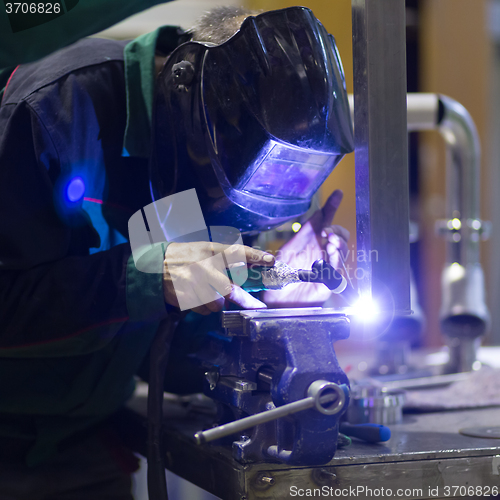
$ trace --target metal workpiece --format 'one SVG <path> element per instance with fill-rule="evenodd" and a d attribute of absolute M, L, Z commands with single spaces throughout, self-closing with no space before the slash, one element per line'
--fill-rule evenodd
<path fill-rule="evenodd" d="M 357 250 L 367 258 L 362 262 L 358 262 L 360 278 L 357 283 L 362 295 L 391 293 L 394 310 L 410 315 L 409 185 L 407 133 L 406 84 L 406 40 L 405 3 L 401 0 L 352 0 L 354 84 L 354 118 L 357 228 Z"/>

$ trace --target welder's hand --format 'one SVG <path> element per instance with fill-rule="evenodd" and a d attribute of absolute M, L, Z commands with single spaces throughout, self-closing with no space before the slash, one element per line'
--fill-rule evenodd
<path fill-rule="evenodd" d="M 163 288 L 165 301 L 171 305 L 179 307 L 183 310 L 190 309 L 197 313 L 205 315 L 222 310 L 226 299 L 243 308 L 260 308 L 267 307 L 264 303 L 255 298 L 240 287 L 230 282 L 225 271 L 226 266 L 240 262 L 262 266 L 274 266 L 274 258 L 271 254 L 242 245 L 229 245 L 207 242 L 194 242 L 192 243 L 170 243 L 165 254 L 163 278 Z"/>
<path fill-rule="evenodd" d="M 340 252 L 345 256 L 347 252 L 347 242 L 349 238 L 349 231 L 340 226 L 332 224 L 336 212 L 343 198 L 343 192 L 337 189 L 329 197 L 322 209 L 315 212 L 307 222 L 303 224 L 298 233 L 280 249 L 277 258 L 294 268 L 305 269 L 311 269 L 312 263 L 319 259 L 323 259 L 331 264 L 335 268 L 341 268 Z M 269 307 L 282 307 L 313 306 L 322 305 L 330 296 L 331 292 L 327 287 L 321 284 L 313 284 L 305 283 L 289 285 L 282 290 L 264 292 L 263 299 Z"/>

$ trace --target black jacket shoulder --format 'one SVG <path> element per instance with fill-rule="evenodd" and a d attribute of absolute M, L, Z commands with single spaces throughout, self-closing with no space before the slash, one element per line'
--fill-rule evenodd
<path fill-rule="evenodd" d="M 89 38 L 80 41 L 68 47 L 58 51 L 38 61 L 18 67 L 13 74 L 5 92 L 2 105 L 16 104 L 38 90 L 53 83 L 71 73 L 90 66 L 102 64 L 113 61 L 124 61 L 123 52 L 125 45 L 129 42 L 95 38 Z"/>

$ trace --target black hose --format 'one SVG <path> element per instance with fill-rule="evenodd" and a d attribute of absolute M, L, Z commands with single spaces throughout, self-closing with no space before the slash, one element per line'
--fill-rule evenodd
<path fill-rule="evenodd" d="M 171 312 L 166 319 L 161 322 L 151 346 L 148 397 L 148 433 L 147 456 L 148 467 L 147 474 L 148 491 L 150 500 L 168 500 L 167 487 L 165 473 L 165 455 L 162 445 L 161 435 L 162 431 L 164 382 L 171 344 L 175 330 L 181 318 L 181 312 Z"/>

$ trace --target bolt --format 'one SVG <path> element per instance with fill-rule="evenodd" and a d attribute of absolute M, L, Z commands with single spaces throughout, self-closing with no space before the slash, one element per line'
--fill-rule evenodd
<path fill-rule="evenodd" d="M 331 471 L 324 468 L 319 469 L 314 467 L 311 472 L 311 477 L 314 482 L 320 485 L 332 484 L 332 482 L 336 480 L 337 477 L 335 473 Z"/>
<path fill-rule="evenodd" d="M 273 486 L 275 483 L 275 479 L 267 472 L 261 472 L 255 477 L 254 482 L 254 488 L 261 491 L 266 490 Z"/>
<path fill-rule="evenodd" d="M 266 402 L 265 409 L 268 410 L 272 410 L 276 408 L 274 404 L 272 403 L 274 402 L 268 402 L 267 404 Z"/>
<path fill-rule="evenodd" d="M 234 382 L 235 386 L 235 389 L 239 391 L 252 391 L 257 389 L 257 387 L 255 383 L 246 381 L 247 380 L 238 380 Z"/>
<path fill-rule="evenodd" d="M 210 390 L 214 390 L 219 380 L 219 374 L 218 370 L 214 369 L 210 370 L 205 373 L 205 377 L 207 381 L 209 384 Z"/>
<path fill-rule="evenodd" d="M 269 485 L 271 486 L 275 484 L 275 480 L 273 477 L 267 476 L 261 476 L 259 479 L 261 483 L 266 484 L 264 485 Z"/>
<path fill-rule="evenodd" d="M 320 471 L 323 476 L 330 478 L 336 478 L 336 474 L 325 469 L 321 469 L 321 471 Z"/>

